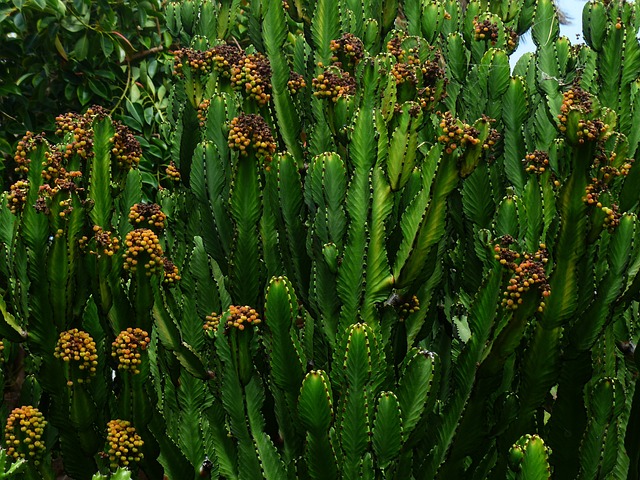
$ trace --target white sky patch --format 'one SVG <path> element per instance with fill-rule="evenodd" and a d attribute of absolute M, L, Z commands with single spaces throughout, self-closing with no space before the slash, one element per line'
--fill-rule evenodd
<path fill-rule="evenodd" d="M 567 25 L 560 25 L 560 35 L 568 38 L 572 44 L 579 43 L 583 43 L 582 34 L 582 12 L 587 0 L 558 0 L 557 4 L 559 5 L 560 9 L 564 11 L 568 18 L 570 23 Z M 525 53 L 535 51 L 535 44 L 531 38 L 530 31 L 520 38 L 520 42 L 517 50 L 511 55 L 510 60 L 511 67 L 513 68 L 520 57 Z"/>

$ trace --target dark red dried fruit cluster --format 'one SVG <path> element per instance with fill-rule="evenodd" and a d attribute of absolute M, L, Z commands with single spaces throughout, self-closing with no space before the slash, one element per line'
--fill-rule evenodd
<path fill-rule="evenodd" d="M 477 16 L 473 21 L 474 27 L 474 31 L 475 35 L 474 37 L 476 41 L 488 41 L 491 45 L 495 45 L 497 41 L 499 32 L 498 25 L 492 22 L 488 18 L 480 22 Z"/>

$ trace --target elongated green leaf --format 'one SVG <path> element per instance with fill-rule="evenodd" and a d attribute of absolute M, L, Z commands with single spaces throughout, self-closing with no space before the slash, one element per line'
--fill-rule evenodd
<path fill-rule="evenodd" d="M 543 46 L 556 40 L 559 34 L 559 23 L 555 3 L 551 0 L 541 0 L 536 3 L 536 8 L 532 30 L 532 38 L 537 46 Z"/>
<path fill-rule="evenodd" d="M 231 210 L 235 226 L 235 236 L 233 250 L 232 263 L 232 290 L 235 302 L 244 305 L 257 305 L 260 286 L 260 273 L 258 223 L 261 211 L 260 194 L 260 187 L 256 162 L 255 158 L 241 158 L 238 162 L 232 191 Z"/>
<path fill-rule="evenodd" d="M 315 45 L 316 63 L 321 63 L 324 65 L 329 65 L 332 54 L 330 47 L 330 41 L 339 38 L 339 10 L 336 5 L 332 0 L 317 0 L 311 25 L 312 37 Z"/>
<path fill-rule="evenodd" d="M 328 432 L 333 417 L 331 389 L 329 379 L 325 372 L 321 371 L 312 371 L 307 374 L 302 384 L 299 401 L 299 406 L 300 418 L 305 428 L 309 431 L 312 436 L 319 436 Z"/>
<path fill-rule="evenodd" d="M 365 297 L 363 310 L 361 314 L 363 321 L 369 324 L 373 324 L 375 318 L 374 313 L 375 304 L 384 300 L 388 297 L 393 283 L 386 248 L 387 235 L 385 225 L 386 220 L 392 210 L 391 189 L 385 179 L 381 169 L 373 169 L 373 193 L 370 229 L 370 238 L 367 256 Z"/>
<path fill-rule="evenodd" d="M 296 395 L 300 389 L 303 378 L 304 368 L 299 346 L 293 330 L 296 319 L 298 306 L 294 291 L 289 281 L 285 277 L 272 278 L 267 291 L 265 310 L 265 322 L 272 335 L 270 340 L 271 348 L 270 360 L 272 377 L 275 384 L 292 395 Z"/>
<path fill-rule="evenodd" d="M 480 166 L 468 177 L 464 181 L 462 192 L 463 198 L 463 209 L 468 218 L 482 228 L 490 228 L 495 205 L 491 192 L 492 191 L 488 169 L 486 167 Z"/>
<path fill-rule="evenodd" d="M 518 472 L 515 478 L 519 480 L 546 480 L 551 479 L 551 470 L 548 461 L 548 451 L 542 439 L 536 435 L 527 435 L 526 437 L 522 437 L 512 449 L 510 454 L 513 458 L 515 451 L 519 452 L 516 455 L 520 458 L 518 466 Z"/>
<path fill-rule="evenodd" d="M 264 392 L 257 378 L 255 376 L 247 386 L 246 390 L 247 410 L 250 429 L 254 440 L 263 475 L 266 480 L 278 480 L 287 478 L 287 476 L 284 464 L 279 454 L 272 441 L 264 431 L 265 425 L 261 410 L 264 399 Z"/>
<path fill-rule="evenodd" d="M 379 396 L 372 432 L 372 441 L 374 450 L 379 468 L 385 468 L 396 458 L 400 451 L 403 433 L 403 429 L 399 402 L 396 396 L 391 392 L 384 392 Z"/>
<path fill-rule="evenodd" d="M 93 158 L 91 164 L 91 170 L 89 188 L 89 196 L 93 203 L 93 207 L 90 212 L 90 216 L 93 223 L 106 229 L 111 226 L 112 206 L 112 199 L 110 187 L 111 179 L 111 140 L 114 134 L 114 130 L 109 119 L 106 118 L 93 123 Z"/>
<path fill-rule="evenodd" d="M 526 154 L 524 140 L 521 131 L 524 122 L 527 115 L 527 97 L 524 85 L 524 80 L 520 77 L 515 77 L 510 80 L 508 87 L 503 98 L 503 107 L 502 112 L 505 129 L 504 132 L 504 166 L 507 177 L 514 186 L 517 192 L 521 191 L 525 183 L 524 172 L 522 165 L 522 160 Z"/>

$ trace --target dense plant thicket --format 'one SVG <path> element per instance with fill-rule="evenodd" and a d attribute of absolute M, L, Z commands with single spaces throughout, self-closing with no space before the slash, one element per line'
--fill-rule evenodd
<path fill-rule="evenodd" d="M 110 109 L 139 135 L 146 147 L 148 160 L 144 170 L 151 172 L 167 147 L 158 135 L 168 95 L 167 59 L 173 40 L 165 28 L 161 2 L 136 0 L 128 2 L 76 0 L 11 0 L 0 5 L 0 77 L 4 80 L 0 86 L 0 155 L 5 155 L 5 178 L 12 178 L 11 152 L 25 131 L 53 131 L 55 116 L 66 111 L 80 111 L 95 103 Z M 148 183 L 155 183 L 147 177 Z"/>
<path fill-rule="evenodd" d="M 640 390 L 636 389 L 640 270 L 638 142 L 640 45 L 636 36 L 640 22 L 637 4 L 593 0 L 584 6 L 584 46 L 559 36 L 558 15 L 551 0 L 487 1 L 410 0 L 224 1 L 189 0 L 166 5 L 167 30 L 182 46 L 174 50 L 173 84 L 163 128 L 170 142 L 154 202 L 143 202 L 141 165 L 146 154 L 128 127 L 99 107 L 56 117 L 57 141 L 28 133 L 15 150 L 16 178 L 0 205 L 0 276 L 6 419 L 1 466 L 27 478 L 52 478 L 63 469 L 71 478 L 139 478 L 318 479 L 349 478 L 446 479 L 640 478 Z M 509 56 L 529 28 L 537 48 L 510 70 Z"/>

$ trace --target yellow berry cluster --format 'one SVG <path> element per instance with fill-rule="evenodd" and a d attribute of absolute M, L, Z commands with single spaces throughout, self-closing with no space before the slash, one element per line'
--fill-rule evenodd
<path fill-rule="evenodd" d="M 499 141 L 501 137 L 501 136 L 498 130 L 494 128 L 490 128 L 488 137 L 487 138 L 483 144 L 483 149 L 485 150 L 489 150 L 494 148 L 495 146 Z"/>
<path fill-rule="evenodd" d="M 549 167 L 549 158 L 548 153 L 539 150 L 535 150 L 535 151 L 526 155 L 523 161 L 525 165 L 525 172 L 532 173 L 540 175 L 547 171 Z"/>
<path fill-rule="evenodd" d="M 127 127 L 122 124 L 114 122 L 115 134 L 110 140 L 112 144 L 112 153 L 115 157 L 116 163 L 119 167 L 126 171 L 130 170 L 133 167 L 138 165 L 142 157 L 142 150 L 139 143 L 131 131 Z"/>
<path fill-rule="evenodd" d="M 612 202 L 611 207 L 607 207 L 603 206 L 601 209 L 605 215 L 604 223 L 604 227 L 608 229 L 611 233 L 619 225 L 621 216 L 618 205 Z"/>
<path fill-rule="evenodd" d="M 24 406 L 13 409 L 8 417 L 5 430 L 5 443 L 7 455 L 15 460 L 23 459 L 28 460 L 33 460 L 36 465 L 44 452 L 46 447 L 42 440 L 42 436 L 47 423 L 43 415 L 37 408 L 30 406 Z"/>
<path fill-rule="evenodd" d="M 303 76 L 295 71 L 291 71 L 289 80 L 287 85 L 289 90 L 290 94 L 293 95 L 297 94 L 300 90 L 306 87 L 306 82 Z"/>
<path fill-rule="evenodd" d="M 474 35 L 475 41 L 489 41 L 491 45 L 495 45 L 497 41 L 498 37 L 498 25 L 492 22 L 488 19 L 483 20 L 481 23 L 477 17 L 473 21 L 475 37 Z"/>
<path fill-rule="evenodd" d="M 134 230 L 128 233 L 126 237 L 125 242 L 127 249 L 124 255 L 124 270 L 130 270 L 135 274 L 139 265 L 143 265 L 147 276 L 154 274 L 161 274 L 163 267 L 163 251 L 157 235 L 152 230 L 143 228 Z"/>
<path fill-rule="evenodd" d="M 60 333 L 59 338 L 54 351 L 54 356 L 61 359 L 74 368 L 70 373 L 71 377 L 77 377 L 77 383 L 81 384 L 88 380 L 90 377 L 95 375 L 97 363 L 97 354 L 96 345 L 92 337 L 86 332 L 74 328 L 70 330 Z M 73 385 L 73 379 L 69 378 L 67 383 L 68 387 Z"/>
<path fill-rule="evenodd" d="M 100 256 L 104 254 L 105 255 L 111 257 L 121 248 L 117 237 L 111 236 L 112 232 L 108 231 L 97 225 L 94 225 L 93 229 L 96 246 L 96 250 L 89 253 Z"/>
<path fill-rule="evenodd" d="M 500 245 L 495 245 L 494 250 L 496 253 L 495 257 L 504 265 L 514 272 L 514 276 L 509 280 L 509 284 L 502 300 L 502 306 L 514 310 L 523 302 L 522 295 L 532 287 L 536 285 L 544 298 L 550 296 L 550 289 L 545 270 L 545 266 L 548 261 L 548 252 L 545 245 L 541 244 L 537 252 L 532 255 L 525 253 L 519 263 L 515 262 L 522 256 L 516 252 L 509 249 L 508 246 L 514 240 L 510 237 L 503 237 Z M 546 304 L 541 300 L 537 311 L 542 311 Z"/>
<path fill-rule="evenodd" d="M 239 117 L 235 117 L 231 122 L 228 138 L 228 144 L 230 148 L 238 150 L 241 155 L 246 156 L 251 149 L 259 156 L 265 157 L 268 162 L 276 150 L 276 145 L 269 126 L 261 116 L 254 114 L 246 115 L 242 113 Z"/>
<path fill-rule="evenodd" d="M 234 87 L 241 90 L 244 89 L 245 93 L 251 98 L 255 99 L 258 104 L 262 106 L 267 105 L 271 97 L 271 69 L 269 61 L 265 56 L 259 53 L 246 55 L 240 64 L 232 68 L 231 73 L 231 82 Z"/>
<path fill-rule="evenodd" d="M 93 144 L 93 135 L 91 129 L 91 124 L 95 111 L 91 109 L 84 115 L 69 112 L 56 117 L 56 135 L 61 135 L 68 133 L 72 133 L 72 141 L 65 146 L 64 155 L 65 159 L 70 159 L 75 153 L 83 158 L 87 158 L 92 152 Z"/>
<path fill-rule="evenodd" d="M 335 66 L 323 71 L 325 72 L 312 79 L 312 86 L 314 90 L 314 96 L 325 99 L 330 99 L 334 102 L 337 102 L 338 98 L 356 94 L 356 80 L 349 73 L 342 70 L 339 67 Z"/>
<path fill-rule="evenodd" d="M 220 322 L 220 316 L 215 312 L 213 312 L 205 317 L 205 321 L 203 325 L 203 329 L 206 331 L 211 332 L 215 332 L 217 329 Z"/>
<path fill-rule="evenodd" d="M 591 183 L 586 186 L 585 193 L 585 197 L 583 197 L 583 201 L 588 205 L 592 206 L 596 206 L 598 208 L 602 208 L 602 204 L 599 197 L 604 192 L 608 190 L 607 185 L 602 181 L 595 177 L 591 179 Z"/>
<path fill-rule="evenodd" d="M 405 318 L 414 313 L 418 312 L 420 309 L 420 304 L 419 299 L 414 294 L 409 300 L 401 304 L 399 308 L 400 317 Z"/>
<path fill-rule="evenodd" d="M 165 172 L 169 180 L 176 181 L 176 182 L 180 180 L 181 176 L 179 171 L 174 161 L 172 160 L 167 167 Z"/>
<path fill-rule="evenodd" d="M 179 271 L 177 266 L 170 260 L 166 258 L 163 258 L 163 270 L 164 274 L 163 279 L 163 283 L 170 285 L 174 284 L 181 280 L 181 276 L 179 275 Z"/>
<path fill-rule="evenodd" d="M 184 76 L 183 69 L 185 64 L 189 66 L 193 71 L 194 73 L 205 74 L 211 73 L 213 52 L 212 50 L 200 51 L 189 48 L 183 48 L 173 51 L 172 53 L 174 57 L 174 64 L 173 73 L 175 76 L 182 77 Z"/>
<path fill-rule="evenodd" d="M 142 362 L 141 357 L 141 352 L 147 349 L 150 343 L 150 339 L 147 332 L 139 328 L 130 328 L 119 333 L 112 345 L 112 357 L 116 358 L 118 362 L 118 369 L 123 370 L 128 370 L 135 374 L 140 374 L 139 366 Z"/>
<path fill-rule="evenodd" d="M 414 85 L 418 84 L 418 80 L 415 67 L 407 63 L 398 62 L 392 66 L 391 70 L 391 74 L 395 79 L 397 85 L 408 83 Z"/>
<path fill-rule="evenodd" d="M 8 206 L 11 212 L 16 215 L 21 212 L 23 208 L 26 203 L 27 196 L 29 191 L 29 182 L 26 180 L 18 180 L 17 182 L 10 186 L 10 190 L 7 196 Z"/>
<path fill-rule="evenodd" d="M 468 144 L 473 145 L 477 145 L 480 141 L 478 137 L 479 133 L 475 128 L 467 124 L 463 124 L 450 113 L 452 112 L 446 112 L 441 120 L 439 127 L 442 129 L 442 134 L 438 137 L 438 141 L 446 146 L 445 152 L 449 154 L 453 153 L 459 146 Z"/>
<path fill-rule="evenodd" d="M 225 77 L 230 78 L 233 67 L 240 66 L 244 59 L 245 55 L 244 51 L 239 47 L 232 45 L 220 45 L 211 49 L 214 69 L 219 72 Z"/>
<path fill-rule="evenodd" d="M 161 230 L 165 228 L 166 215 L 161 211 L 161 207 L 154 203 L 139 203 L 133 205 L 130 209 L 128 217 L 131 224 L 135 226 L 141 225 L 151 228 Z"/>
<path fill-rule="evenodd" d="M 1 339 L 0 341 L 0 363 L 3 363 L 4 361 L 4 343 Z"/>
<path fill-rule="evenodd" d="M 418 90 L 418 95 L 422 108 L 427 108 L 431 107 L 437 102 L 446 96 L 446 86 L 447 82 L 445 69 L 443 68 L 440 55 L 436 55 L 435 60 L 428 60 L 423 63 L 420 69 L 422 74 L 422 82 L 423 88 Z"/>
<path fill-rule="evenodd" d="M 249 325 L 257 325 L 261 323 L 261 320 L 256 310 L 248 306 L 239 306 L 231 305 L 227 311 L 220 316 L 218 316 L 214 313 L 206 317 L 206 318 L 203 328 L 208 331 L 215 331 L 218 327 L 219 323 L 223 321 L 225 325 L 225 333 L 229 331 L 232 327 L 242 331 Z"/>
<path fill-rule="evenodd" d="M 566 124 L 569 111 L 573 109 L 577 109 L 583 113 L 592 113 L 592 102 L 591 95 L 580 87 L 575 84 L 571 89 L 563 93 L 563 101 L 561 107 L 561 113 L 557 115 L 562 124 Z"/>
<path fill-rule="evenodd" d="M 330 48 L 333 53 L 331 60 L 336 65 L 341 67 L 354 66 L 364 57 L 364 46 L 362 41 L 354 35 L 350 33 L 345 33 L 341 38 L 330 42 Z"/>
<path fill-rule="evenodd" d="M 143 457 L 141 450 L 144 444 L 141 438 L 129 421 L 117 419 L 108 422 L 107 427 L 107 436 L 108 456 L 111 468 L 127 467 L 132 463 L 138 463 Z"/>

